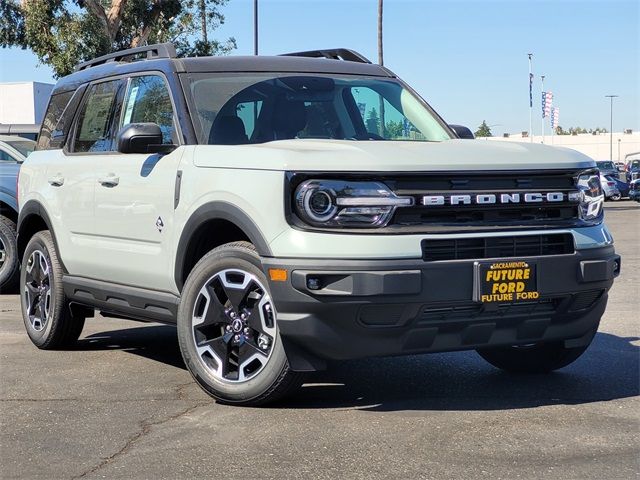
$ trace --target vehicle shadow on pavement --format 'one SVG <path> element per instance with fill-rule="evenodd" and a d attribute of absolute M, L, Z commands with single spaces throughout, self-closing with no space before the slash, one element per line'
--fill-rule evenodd
<path fill-rule="evenodd" d="M 434 410 L 490 410 L 517 409 L 559 404 L 572 405 L 632 397 L 640 394 L 640 347 L 632 343 L 640 341 L 638 337 L 621 337 L 607 333 L 598 333 L 588 351 L 572 365 L 548 375 L 520 375 L 503 372 L 489 365 L 474 352 L 460 352 L 358 360 L 333 364 L 327 371 L 309 374 L 303 387 L 287 399 L 273 404 L 270 408 L 347 409 L 354 408 L 367 411 Z M 175 327 L 154 325 L 93 334 L 79 340 L 76 350 L 120 350 L 178 368 L 185 369 L 178 346 Z"/>
<path fill-rule="evenodd" d="M 153 325 L 105 332 L 89 335 L 79 340 L 73 350 L 97 351 L 102 350 L 120 350 L 147 358 L 177 368 L 186 369 L 180 353 L 176 331 L 176 327 L 161 325 Z"/>
<path fill-rule="evenodd" d="M 277 406 L 292 408 L 355 408 L 368 411 L 431 410 L 490 410 L 517 409 L 559 404 L 574 405 L 636 396 L 640 394 L 640 347 L 632 344 L 640 339 L 636 337 L 626 338 L 606 333 L 598 333 L 588 351 L 572 365 L 548 375 L 520 375 L 503 372 L 489 365 L 474 352 L 462 352 L 344 362 L 324 372 L 318 372 L 288 403 Z"/>

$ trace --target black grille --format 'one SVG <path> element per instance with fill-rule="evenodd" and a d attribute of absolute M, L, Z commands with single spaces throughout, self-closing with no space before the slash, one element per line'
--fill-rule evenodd
<path fill-rule="evenodd" d="M 540 235 L 484 237 L 449 239 L 426 239 L 421 242 L 423 260 L 428 261 L 474 259 L 536 256 L 574 254 L 574 242 L 571 234 L 545 234 Z"/>
<path fill-rule="evenodd" d="M 555 313 L 564 298 L 547 298 L 536 301 L 511 304 L 496 305 L 494 308 L 488 308 L 484 305 L 479 303 L 436 307 L 429 307 L 424 309 L 417 323 L 422 324 L 467 321 L 475 319 L 481 319 L 524 316 L 527 317 L 540 314 L 547 315 Z"/>

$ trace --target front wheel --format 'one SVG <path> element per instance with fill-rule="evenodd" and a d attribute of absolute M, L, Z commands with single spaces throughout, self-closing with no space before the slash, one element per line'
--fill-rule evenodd
<path fill-rule="evenodd" d="M 301 376 L 290 369 L 278 331 L 276 311 L 267 286 L 267 280 L 262 270 L 260 260 L 253 246 L 246 242 L 237 242 L 224 245 L 213 250 L 204 256 L 193 269 L 185 283 L 178 312 L 178 338 L 184 362 L 194 378 L 207 393 L 223 403 L 255 406 L 276 400 L 286 395 L 300 384 Z"/>
<path fill-rule="evenodd" d="M 478 354 L 489 363 L 498 368 L 513 373 L 547 373 L 564 367 L 575 361 L 585 352 L 589 345 L 578 347 L 565 347 L 564 342 L 559 341 L 521 346 L 497 347 L 477 350 Z"/>

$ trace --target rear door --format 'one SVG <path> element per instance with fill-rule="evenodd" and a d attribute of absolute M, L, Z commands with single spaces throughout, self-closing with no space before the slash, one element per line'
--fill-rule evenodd
<path fill-rule="evenodd" d="M 183 149 L 178 149 L 169 154 L 119 154 L 105 157 L 104 162 L 96 166 L 95 231 L 100 255 L 104 263 L 99 272 L 103 278 L 113 282 L 158 290 L 170 291 L 174 289 L 171 235 L 173 220 L 177 170 Z M 146 74 L 129 77 L 118 126 L 118 130 L 131 123 L 157 123 L 163 132 L 163 144 L 178 144 L 180 137 L 170 90 L 164 77 L 160 73 Z"/>

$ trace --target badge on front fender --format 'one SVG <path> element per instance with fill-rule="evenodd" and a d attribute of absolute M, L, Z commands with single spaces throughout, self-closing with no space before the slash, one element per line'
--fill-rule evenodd
<path fill-rule="evenodd" d="M 524 301 L 535 301 L 540 297 L 537 287 L 536 263 L 515 260 L 507 261 L 483 262 L 474 262 L 474 301 L 484 303 L 514 303 Z"/>

